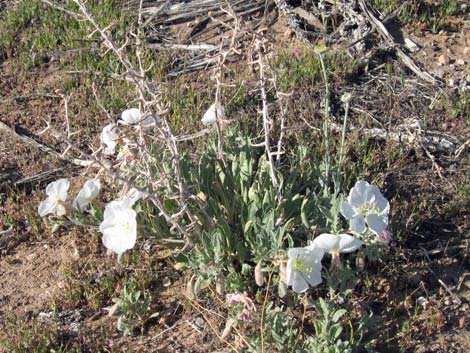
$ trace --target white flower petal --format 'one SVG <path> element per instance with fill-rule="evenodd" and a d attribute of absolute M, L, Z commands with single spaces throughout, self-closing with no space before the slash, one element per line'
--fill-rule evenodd
<path fill-rule="evenodd" d="M 342 201 L 340 207 L 340 211 L 343 216 L 347 219 L 352 219 L 350 218 L 354 217 L 355 213 L 353 209 L 349 203 L 345 201 Z"/>
<path fill-rule="evenodd" d="M 46 188 L 46 193 L 48 196 L 52 196 L 59 197 L 61 201 L 65 201 L 67 196 L 68 188 L 69 190 L 70 183 L 67 179 L 63 178 L 49 184 Z"/>
<path fill-rule="evenodd" d="M 366 226 L 364 217 L 360 215 L 357 215 L 350 219 L 350 229 L 355 232 L 360 233 L 362 233 L 366 231 Z"/>
<path fill-rule="evenodd" d="M 351 189 L 350 194 L 349 192 L 348 202 L 352 207 L 353 208 L 360 208 L 366 201 L 367 191 L 369 187 L 370 186 L 368 182 L 364 181 L 360 181 L 356 182 L 355 186 Z"/>
<path fill-rule="evenodd" d="M 55 200 L 54 196 L 49 196 L 46 200 L 42 201 L 39 205 L 38 210 L 40 217 L 43 217 L 50 213 L 55 213 L 57 204 Z"/>
<path fill-rule="evenodd" d="M 78 210 L 82 210 L 92 201 L 97 197 L 101 188 L 100 181 L 98 180 L 88 180 L 84 185 L 73 202 L 72 207 Z"/>
<path fill-rule="evenodd" d="M 368 226 L 371 231 L 377 235 L 380 235 L 388 226 L 386 217 L 383 217 L 376 214 L 371 214 L 367 216 L 366 217 L 366 221 Z"/>
<path fill-rule="evenodd" d="M 364 243 L 363 241 L 356 238 L 348 234 L 339 234 L 340 240 L 340 252 L 343 253 L 348 253 L 353 252 L 360 248 Z"/>
<path fill-rule="evenodd" d="M 340 240 L 339 236 L 332 234 L 325 233 L 320 235 L 313 240 L 313 244 L 314 244 L 319 248 L 323 249 L 326 252 L 334 251 L 335 250 L 339 250 Z"/>
<path fill-rule="evenodd" d="M 214 102 L 209 108 L 206 112 L 201 120 L 201 122 L 205 125 L 211 125 L 216 123 L 217 119 L 225 119 L 225 113 L 224 109 L 219 102 L 218 104 L 217 102 L 217 118 L 216 115 L 216 105 Z"/>
<path fill-rule="evenodd" d="M 115 149 L 117 144 L 116 142 L 119 138 L 116 132 L 115 131 L 116 125 L 114 124 L 109 124 L 104 127 L 101 134 L 100 135 L 100 142 L 106 146 L 103 152 L 104 154 L 108 155 L 112 155 L 115 153 Z"/>
<path fill-rule="evenodd" d="M 126 110 L 122 112 L 121 117 L 121 123 L 125 125 L 131 125 L 137 123 L 141 120 L 141 114 L 139 109 L 135 108 L 131 108 Z"/>
<path fill-rule="evenodd" d="M 302 293 L 308 290 L 309 286 L 309 285 L 306 280 L 303 273 L 295 272 L 293 278 L 291 285 L 292 285 L 292 289 L 297 293 Z"/>
<path fill-rule="evenodd" d="M 374 206 L 375 209 L 378 214 L 386 214 L 388 215 L 390 208 L 390 206 L 388 200 L 382 195 L 380 191 L 376 186 L 372 185 L 371 185 L 368 191 L 368 198 L 370 198 L 371 202 Z"/>
<path fill-rule="evenodd" d="M 311 272 L 306 274 L 306 278 L 305 278 L 309 284 L 309 285 L 313 287 L 319 285 L 322 281 L 321 270 L 322 268 L 321 263 L 315 263 L 312 267 L 312 268 Z"/>

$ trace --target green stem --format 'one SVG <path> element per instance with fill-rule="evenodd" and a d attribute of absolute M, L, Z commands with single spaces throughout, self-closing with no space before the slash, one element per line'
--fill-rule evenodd
<path fill-rule="evenodd" d="M 324 80 L 325 86 L 325 91 L 324 106 L 325 110 L 324 113 L 325 119 L 323 123 L 323 131 L 325 139 L 325 161 L 326 167 L 325 171 L 326 179 L 326 188 L 329 184 L 330 168 L 330 155 L 329 132 L 329 96 L 330 94 L 327 73 L 326 68 L 322 53 L 319 53 L 320 62 Z"/>
<path fill-rule="evenodd" d="M 339 185 L 340 178 L 341 176 L 341 172 L 343 165 L 345 155 L 344 151 L 346 132 L 347 124 L 348 120 L 349 106 L 349 102 L 346 102 L 344 119 L 343 123 L 340 148 L 339 158 L 338 169 L 338 176 L 337 180 Z"/>

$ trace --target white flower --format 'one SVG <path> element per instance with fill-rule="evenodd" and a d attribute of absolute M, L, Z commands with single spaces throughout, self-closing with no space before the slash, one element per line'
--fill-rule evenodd
<path fill-rule="evenodd" d="M 292 288 L 295 292 L 300 293 L 304 292 L 311 286 L 316 286 L 322 282 L 321 271 L 322 267 L 321 262 L 324 252 L 322 249 L 315 247 L 311 247 L 310 249 L 302 248 L 293 248 L 289 249 L 288 254 L 289 259 L 288 260 L 286 272 L 287 278 L 287 285 L 292 286 Z"/>
<path fill-rule="evenodd" d="M 112 155 L 115 153 L 115 149 L 117 144 L 118 136 L 114 130 L 116 126 L 114 125 L 116 124 L 109 124 L 103 128 L 102 132 L 100 135 L 100 142 L 106 146 L 103 153 L 107 155 Z"/>
<path fill-rule="evenodd" d="M 201 120 L 201 122 L 205 125 L 211 125 L 216 124 L 217 119 L 225 119 L 225 113 L 224 109 L 219 102 L 218 104 L 217 102 L 217 117 L 216 114 L 216 105 L 214 102 L 209 108 L 206 112 Z"/>
<path fill-rule="evenodd" d="M 66 179 L 60 179 L 56 181 L 49 184 L 46 188 L 47 199 L 41 202 L 38 208 L 38 212 L 41 217 L 43 217 L 48 214 L 52 213 L 58 216 L 66 215 L 66 210 L 63 204 L 67 197 L 67 193 L 70 185 L 69 181 Z"/>
<path fill-rule="evenodd" d="M 353 252 L 360 248 L 364 243 L 363 241 L 356 238 L 348 234 L 337 234 L 339 235 L 324 233 L 315 238 L 311 244 L 305 248 L 307 249 L 311 249 L 311 247 L 323 249 L 326 253 L 327 252 L 331 254 L 348 253 Z"/>
<path fill-rule="evenodd" d="M 120 122 L 124 125 L 130 125 L 138 123 L 141 119 L 141 114 L 139 109 L 135 108 L 131 108 L 122 112 Z"/>
<path fill-rule="evenodd" d="M 370 184 L 365 181 L 358 181 L 350 191 L 347 202 L 346 201 L 342 201 L 340 210 L 342 215 L 349 220 L 351 230 L 358 233 L 363 233 L 367 229 L 366 224 L 372 232 L 378 235 L 388 227 L 388 215 L 390 208 L 389 202 L 385 199 L 376 186 Z"/>
<path fill-rule="evenodd" d="M 103 235 L 102 240 L 105 247 L 110 250 L 118 254 L 119 256 L 127 250 L 131 249 L 135 245 L 137 234 L 136 212 L 130 208 L 123 205 L 120 206 L 116 203 L 110 207 L 107 206 L 104 213 L 104 218 L 99 228 L 100 231 Z"/>
<path fill-rule="evenodd" d="M 83 187 L 79 192 L 77 196 L 74 200 L 72 204 L 73 208 L 79 211 L 84 209 L 87 205 L 97 197 L 101 188 L 100 181 L 98 180 L 88 180 Z"/>

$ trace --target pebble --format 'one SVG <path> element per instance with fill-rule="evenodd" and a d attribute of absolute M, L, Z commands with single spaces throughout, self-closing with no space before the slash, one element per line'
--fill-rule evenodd
<path fill-rule="evenodd" d="M 465 63 L 464 59 L 458 59 L 456 62 L 457 65 L 461 65 L 461 66 L 465 65 Z"/>
<path fill-rule="evenodd" d="M 419 284 L 422 279 L 422 277 L 421 275 L 416 273 L 417 274 L 415 274 L 408 278 L 408 282 L 413 286 L 415 286 Z"/>
<path fill-rule="evenodd" d="M 441 65 L 448 65 L 450 63 L 450 59 L 444 54 L 442 54 L 438 59 L 438 63 Z"/>
<path fill-rule="evenodd" d="M 34 260 L 37 256 L 37 254 L 36 253 L 32 253 L 28 255 L 27 254 L 26 258 L 29 262 L 30 261 Z"/>
<path fill-rule="evenodd" d="M 464 55 L 466 55 L 470 54 L 470 47 L 465 47 L 462 52 L 463 52 Z"/>
<path fill-rule="evenodd" d="M 434 74 L 439 78 L 443 78 L 444 76 L 444 71 L 440 69 L 436 70 L 435 69 Z"/>
<path fill-rule="evenodd" d="M 406 48 L 411 52 L 415 52 L 419 51 L 419 46 L 410 39 L 409 38 L 405 38 L 404 40 Z"/>

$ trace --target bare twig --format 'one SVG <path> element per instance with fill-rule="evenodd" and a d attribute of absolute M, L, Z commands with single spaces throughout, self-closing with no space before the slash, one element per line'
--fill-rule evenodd
<path fill-rule="evenodd" d="M 430 264 L 431 264 L 431 260 L 426 249 L 420 246 L 420 248 L 426 260 L 426 266 L 429 271 L 436 279 L 441 286 L 449 293 L 452 298 L 454 298 L 455 302 L 460 305 L 462 302 L 460 298 L 440 279 L 431 267 Z"/>

